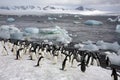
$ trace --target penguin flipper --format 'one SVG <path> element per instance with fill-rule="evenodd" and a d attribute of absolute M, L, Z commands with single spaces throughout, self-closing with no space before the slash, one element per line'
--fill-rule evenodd
<path fill-rule="evenodd" d="M 117 74 L 118 77 L 120 77 L 120 74 Z"/>
<path fill-rule="evenodd" d="M 82 65 L 80 64 L 76 65 L 78 66 Z"/>

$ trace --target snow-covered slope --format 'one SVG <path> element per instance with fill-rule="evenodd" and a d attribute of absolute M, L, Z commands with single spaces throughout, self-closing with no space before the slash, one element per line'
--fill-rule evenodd
<path fill-rule="evenodd" d="M 111 70 L 107 70 L 100 67 L 94 66 L 89 66 L 86 71 L 85 73 L 81 72 L 81 71 L 78 66 L 74 68 L 70 66 L 68 66 L 66 71 L 61 71 L 60 69 L 62 64 L 62 60 L 60 58 L 57 63 L 58 64 L 53 64 L 52 59 L 52 57 L 50 60 L 46 58 L 43 58 L 45 59 L 41 61 L 41 66 L 39 67 L 35 67 L 35 66 L 37 62 L 35 59 L 35 61 L 27 60 L 29 59 L 28 55 L 24 55 L 21 60 L 15 60 L 16 55 L 15 57 L 12 52 L 10 52 L 9 48 L 7 48 L 7 49 L 9 53 L 9 55 L 5 56 L 4 57 L 1 51 L 0 53 L 0 79 L 3 80 L 112 80 L 111 75 Z M 0 49 L 2 50 L 3 49 L 1 43 L 0 44 Z M 7 45 L 5 46 L 8 47 Z"/>

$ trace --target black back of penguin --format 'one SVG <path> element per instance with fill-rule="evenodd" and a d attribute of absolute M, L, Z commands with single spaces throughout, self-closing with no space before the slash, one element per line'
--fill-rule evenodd
<path fill-rule="evenodd" d="M 63 71 L 66 65 L 66 62 L 68 59 L 67 60 L 68 56 L 69 55 L 67 55 L 64 60 L 62 64 L 62 69 Z"/>
<path fill-rule="evenodd" d="M 111 76 L 113 76 L 114 80 L 118 80 L 118 75 L 115 68 L 112 68 L 112 72 Z"/>

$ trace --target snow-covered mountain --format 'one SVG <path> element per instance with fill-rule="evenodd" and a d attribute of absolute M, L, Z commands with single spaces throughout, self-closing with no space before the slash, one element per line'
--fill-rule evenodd
<path fill-rule="evenodd" d="M 81 6 L 74 8 L 61 7 L 57 6 L 50 6 L 52 5 L 44 6 L 37 6 L 31 5 L 25 6 L 27 5 L 23 5 L 21 6 L 0 6 L 0 9 L 3 10 L 21 10 L 19 9 L 24 10 L 32 9 L 30 10 L 34 9 L 45 10 L 75 10 L 82 11 L 86 10 L 91 11 L 96 10 L 92 8 L 86 8 L 82 6 Z"/>
<path fill-rule="evenodd" d="M 40 5 L 19 5 L 21 6 L 18 5 L 16 6 L 0 6 L 0 14 L 11 15 L 36 15 L 47 14 L 45 13 L 50 14 L 48 13 L 55 14 L 53 13 L 57 14 L 55 13 L 59 14 L 63 13 L 61 14 L 74 14 L 89 15 L 99 15 L 106 14 L 106 12 L 101 11 L 91 8 L 87 8 L 82 6 L 76 7 L 72 7 L 72 8 L 67 6 L 63 6 L 49 5 L 45 6 L 44 4 L 44 6 L 42 5 L 38 6 Z"/>

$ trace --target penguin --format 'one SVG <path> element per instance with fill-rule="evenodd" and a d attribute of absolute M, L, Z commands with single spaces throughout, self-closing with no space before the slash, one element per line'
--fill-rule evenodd
<path fill-rule="evenodd" d="M 39 66 L 40 64 L 41 59 L 45 57 L 42 56 L 40 57 L 39 58 L 37 64 L 35 67 Z"/>
<path fill-rule="evenodd" d="M 112 68 L 112 72 L 111 77 L 113 77 L 113 80 L 118 80 L 118 75 L 115 68 Z"/>
<path fill-rule="evenodd" d="M 18 60 L 21 56 L 21 55 L 20 51 L 24 49 L 22 48 L 21 48 L 17 50 L 16 56 L 16 60 Z"/>
<path fill-rule="evenodd" d="M 58 58 L 58 51 L 55 51 L 53 55 L 53 64 L 56 64 L 58 59 L 57 56 Z"/>
<path fill-rule="evenodd" d="M 15 44 L 13 47 L 13 55 L 16 55 L 17 50 L 17 46 Z"/>
<path fill-rule="evenodd" d="M 77 66 L 80 66 L 81 64 L 81 71 L 84 72 L 86 71 L 86 62 L 84 58 L 81 62 L 82 63 Z"/>
<path fill-rule="evenodd" d="M 5 51 L 3 52 L 7 54 L 5 55 L 8 55 L 8 52 L 5 46 L 3 47 Z"/>
<path fill-rule="evenodd" d="M 2 52 L 4 56 L 8 55 L 8 52 L 5 46 L 3 46 L 3 48 Z"/>
<path fill-rule="evenodd" d="M 31 58 L 32 56 L 32 60 L 36 60 L 37 58 L 36 54 L 33 50 L 31 54 L 32 54 Z"/>
<path fill-rule="evenodd" d="M 66 64 L 68 59 L 68 55 L 67 55 L 62 63 L 62 67 L 61 70 L 65 70 L 67 64 Z"/>
<path fill-rule="evenodd" d="M 110 66 L 110 63 L 111 65 L 108 55 L 106 58 L 106 65 L 109 66 Z"/>
<path fill-rule="evenodd" d="M 30 60 L 36 60 L 37 58 L 36 53 L 33 47 L 32 47 L 30 51 Z"/>

